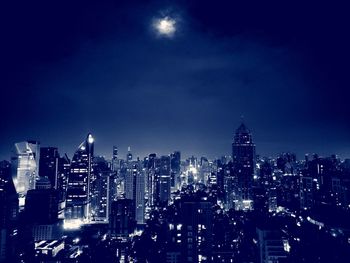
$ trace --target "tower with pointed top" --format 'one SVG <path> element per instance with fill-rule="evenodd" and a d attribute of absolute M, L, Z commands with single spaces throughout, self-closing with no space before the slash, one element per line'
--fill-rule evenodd
<path fill-rule="evenodd" d="M 235 192 L 235 206 L 237 210 L 248 210 L 252 208 L 252 194 L 251 194 L 253 178 L 255 171 L 256 154 L 255 153 L 255 145 L 252 139 L 252 135 L 250 131 L 242 121 L 241 125 L 237 128 L 235 133 L 234 138 L 232 145 L 232 155 L 234 170 L 234 175 L 236 179 L 237 185 Z"/>
<path fill-rule="evenodd" d="M 90 220 L 91 193 L 91 181 L 93 178 L 93 169 L 94 143 L 94 139 L 92 135 L 88 134 L 86 138 L 80 145 L 76 151 L 72 159 L 68 181 L 67 198 L 65 218 L 68 219 Z"/>

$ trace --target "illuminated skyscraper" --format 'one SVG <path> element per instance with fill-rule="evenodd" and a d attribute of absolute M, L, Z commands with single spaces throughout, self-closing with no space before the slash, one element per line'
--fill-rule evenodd
<path fill-rule="evenodd" d="M 170 167 L 171 165 L 170 156 L 161 156 L 160 161 L 160 169 L 159 188 L 159 201 L 162 203 L 166 202 L 167 204 L 170 200 L 171 188 L 170 189 L 171 181 L 170 173 L 171 171 Z"/>
<path fill-rule="evenodd" d="M 20 208 L 24 206 L 25 198 L 27 191 L 30 190 L 35 189 L 35 182 L 38 177 L 39 173 L 39 159 L 40 153 L 39 142 L 33 141 L 26 141 L 24 142 L 15 143 L 14 155 L 11 159 L 12 167 L 12 175 L 16 190 L 19 195 Z"/>
<path fill-rule="evenodd" d="M 125 190 L 125 195 L 127 199 L 131 199 L 134 203 L 135 213 L 135 218 L 138 224 L 144 224 L 145 206 L 145 172 L 140 162 L 138 161 L 133 161 L 128 164 L 126 179 Z"/>
<path fill-rule="evenodd" d="M 159 176 L 157 166 L 157 161 L 159 161 L 159 159 L 157 158 L 155 153 L 149 155 L 147 162 L 147 190 L 148 206 L 150 207 L 156 204 L 158 200 L 157 194 L 158 190 L 158 186 Z"/>
<path fill-rule="evenodd" d="M 255 145 L 252 140 L 252 135 L 250 131 L 242 121 L 240 126 L 237 128 L 232 145 L 232 154 L 234 169 L 234 176 L 236 180 L 237 184 L 235 191 L 235 205 L 236 209 L 241 210 L 252 209 L 252 194 L 251 194 L 253 178 L 255 171 Z"/>
<path fill-rule="evenodd" d="M 65 218 L 68 219 L 90 220 L 91 188 L 91 180 L 93 180 L 93 168 L 92 161 L 93 163 L 94 143 L 94 139 L 90 133 L 87 137 L 80 145 L 74 155 L 71 162 L 70 171 L 68 181 L 67 197 Z"/>
<path fill-rule="evenodd" d="M 180 151 L 175 151 L 175 152 L 171 154 L 171 187 L 175 187 L 175 189 L 178 189 L 180 186 L 180 179 L 181 161 L 181 155 Z"/>

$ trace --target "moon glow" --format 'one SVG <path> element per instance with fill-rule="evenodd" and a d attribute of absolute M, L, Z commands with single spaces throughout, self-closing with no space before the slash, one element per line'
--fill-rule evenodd
<path fill-rule="evenodd" d="M 173 36 L 176 31 L 176 20 L 169 17 L 163 17 L 165 18 L 158 19 L 155 21 L 154 26 L 156 30 L 159 35 L 169 37 L 173 37 Z"/>

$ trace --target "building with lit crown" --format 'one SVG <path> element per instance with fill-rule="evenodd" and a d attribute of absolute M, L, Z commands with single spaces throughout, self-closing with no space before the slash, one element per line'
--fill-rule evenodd
<path fill-rule="evenodd" d="M 93 170 L 94 142 L 94 138 L 89 133 L 85 140 L 80 144 L 73 157 L 71 163 L 69 176 L 68 181 L 67 196 L 66 203 L 65 220 L 79 220 L 90 221 L 91 192 L 91 187 L 92 181 L 94 177 Z"/>

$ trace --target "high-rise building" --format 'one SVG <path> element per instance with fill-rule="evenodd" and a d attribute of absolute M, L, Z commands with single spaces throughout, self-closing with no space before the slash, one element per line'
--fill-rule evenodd
<path fill-rule="evenodd" d="M 252 139 L 252 135 L 250 131 L 242 121 L 240 126 L 237 128 L 232 145 L 232 156 L 234 168 L 234 177 L 236 178 L 237 186 L 235 190 L 235 206 L 237 210 L 243 210 L 252 209 L 252 184 L 255 171 L 256 154 L 255 153 L 255 145 Z"/>
<path fill-rule="evenodd" d="M 181 162 L 181 155 L 180 151 L 176 151 L 170 155 L 171 159 L 171 187 L 175 187 L 177 190 L 180 186 L 180 180 Z"/>
<path fill-rule="evenodd" d="M 59 156 L 58 149 L 55 147 L 41 147 L 40 150 L 39 171 L 39 176 L 42 177 L 47 177 L 50 181 L 51 184 L 53 188 L 57 189 L 58 187 L 58 168 Z"/>
<path fill-rule="evenodd" d="M 300 208 L 305 210 L 310 209 L 313 207 L 314 203 L 314 191 L 313 183 L 314 185 L 313 179 L 312 177 L 306 176 L 301 176 L 300 179 Z"/>
<path fill-rule="evenodd" d="M 37 189 L 29 190 L 26 197 L 25 210 L 26 222 L 26 226 L 30 228 L 34 241 L 43 240 L 49 240 L 56 239 L 61 237 L 61 227 L 59 223 L 58 216 L 58 209 L 59 197 L 58 190 L 52 188 L 49 180 L 45 177 L 41 177 L 37 183 Z"/>
<path fill-rule="evenodd" d="M 170 156 L 161 156 L 160 161 L 160 168 L 159 187 L 159 201 L 162 203 L 167 203 L 170 201 L 171 187 L 171 161 Z"/>
<path fill-rule="evenodd" d="M 65 155 L 59 158 L 58 167 L 58 176 L 57 174 L 58 187 L 57 189 L 59 193 L 59 216 L 60 218 L 64 218 L 64 212 L 66 205 L 66 200 L 68 183 L 68 179 L 70 171 L 70 160 L 66 154 Z"/>
<path fill-rule="evenodd" d="M 39 174 L 40 178 L 48 178 L 52 188 L 56 189 L 58 193 L 59 197 L 59 208 L 60 214 L 62 214 L 65 206 L 65 200 L 67 187 L 67 183 L 69 168 L 69 160 L 67 156 L 61 158 L 58 151 L 57 147 L 40 147 Z"/>
<path fill-rule="evenodd" d="M 109 218 L 109 232 L 111 235 L 127 237 L 134 231 L 136 224 L 135 218 L 135 214 L 134 201 L 130 199 L 119 199 L 112 202 L 111 207 Z"/>
<path fill-rule="evenodd" d="M 211 258 L 212 236 L 213 231 L 212 228 L 213 215 L 212 208 L 212 203 L 208 201 L 204 200 L 182 200 L 181 205 L 181 223 L 179 226 L 181 229 L 181 254 L 182 258 L 181 262 L 208 262 Z"/>
<path fill-rule="evenodd" d="M 117 146 L 113 146 L 112 161 L 112 171 L 117 172 L 117 171 L 120 167 L 119 166 L 118 154 L 118 150 Z"/>
<path fill-rule="evenodd" d="M 289 246 L 288 242 L 282 238 L 281 232 L 277 230 L 272 227 L 268 227 L 264 226 L 264 227 L 257 227 L 258 244 L 260 257 L 260 263 L 281 262 L 287 258 L 286 250 L 288 250 Z"/>
<path fill-rule="evenodd" d="M 138 224 L 143 224 L 145 215 L 145 172 L 142 165 L 140 161 L 133 161 L 128 164 L 126 178 L 125 191 L 125 195 L 127 199 L 133 200 L 135 209 L 135 218 Z"/>
<path fill-rule="evenodd" d="M 112 172 L 109 164 L 103 157 L 99 156 L 94 158 L 94 173 L 95 179 L 92 183 L 91 196 L 91 212 L 92 220 L 97 221 L 108 221 L 109 210 L 110 204 L 109 206 L 110 197 L 109 199 L 110 193 L 110 176 Z"/>
<path fill-rule="evenodd" d="M 159 160 L 156 156 L 156 154 L 154 153 L 149 155 L 147 162 L 147 190 L 148 207 L 152 207 L 153 206 L 158 202 L 159 174 L 159 169 L 157 168 L 157 164 Z"/>
<path fill-rule="evenodd" d="M 14 233 L 16 230 L 16 224 L 18 213 L 18 203 L 19 205 L 18 196 L 14 184 L 11 177 L 11 164 L 5 160 L 0 163 L 0 262 L 11 262 L 10 258 L 14 255 L 15 245 L 15 237 Z"/>
<path fill-rule="evenodd" d="M 35 189 L 35 182 L 38 177 L 39 173 L 39 161 L 40 151 L 39 142 L 35 141 L 25 141 L 23 142 L 15 143 L 14 154 L 11 159 L 12 169 L 12 175 L 16 190 L 19 196 L 20 207 L 24 207 L 25 197 L 28 190 Z"/>
<path fill-rule="evenodd" d="M 66 206 L 65 217 L 68 221 L 70 219 L 90 221 L 91 191 L 91 184 L 94 177 L 93 170 L 94 139 L 91 134 L 88 134 L 87 138 L 80 144 L 73 157 L 71 162 L 68 183 Z"/>
<path fill-rule="evenodd" d="M 25 211 L 26 217 L 28 222 L 43 223 L 49 223 L 56 222 L 58 218 L 58 194 L 57 190 L 52 188 L 48 179 L 43 177 L 38 180 L 37 185 L 37 189 L 29 190 L 26 198 Z"/>

